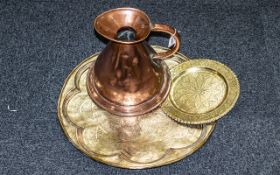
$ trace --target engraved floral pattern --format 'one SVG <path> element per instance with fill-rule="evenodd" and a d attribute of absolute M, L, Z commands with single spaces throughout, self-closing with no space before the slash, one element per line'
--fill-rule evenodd
<path fill-rule="evenodd" d="M 184 148 L 194 143 L 200 136 L 203 131 L 199 128 L 190 128 L 176 123 L 168 117 L 159 109 L 148 115 L 141 117 L 121 117 L 115 116 L 97 107 L 91 100 L 86 91 L 86 88 L 81 87 L 81 92 L 72 95 L 65 107 L 66 109 L 65 116 L 82 132 L 78 132 L 77 136 L 79 141 L 89 152 L 93 152 L 100 155 L 107 156 L 118 154 L 122 154 L 122 157 L 125 157 L 131 161 L 139 163 L 151 162 L 159 160 L 169 148 Z M 87 74 L 87 70 L 79 77 L 79 86 L 85 85 L 86 77 L 82 75 Z"/>
<path fill-rule="evenodd" d="M 226 85 L 223 79 L 216 74 L 210 72 L 206 70 L 192 70 L 181 75 L 174 83 L 174 88 L 172 92 L 173 96 L 173 102 L 179 109 L 184 111 L 188 113 L 204 113 L 209 111 L 217 107 L 222 101 L 226 93 Z"/>

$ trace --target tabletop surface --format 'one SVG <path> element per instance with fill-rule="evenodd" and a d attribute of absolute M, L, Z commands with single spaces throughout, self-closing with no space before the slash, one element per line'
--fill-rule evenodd
<path fill-rule="evenodd" d="M 38 0 L 26 1 L 10 1 L 2 0 L 0 4 L 0 96 L 0 174 L 153 174 L 246 174 L 275 175 L 280 172 L 280 46 L 280 4 L 278 0 L 270 1 L 237 0 L 233 1 L 220 0 L 176 1 L 89 1 Z M 108 166 L 92 160 L 76 149 L 65 137 L 57 119 L 56 109 L 58 97 L 64 80 L 73 68 L 85 58 L 96 52 L 100 51 L 107 45 L 97 37 L 91 25 L 93 19 L 103 11 L 124 6 L 134 7 L 144 10 L 149 16 L 153 23 L 164 23 L 175 27 L 181 36 L 182 44 L 180 52 L 192 58 L 205 57 L 219 61 L 227 65 L 235 72 L 239 79 L 241 88 L 239 100 L 231 112 L 218 121 L 216 128 L 212 136 L 204 146 L 192 155 L 176 163 L 158 168 L 143 170 L 127 170 Z M 169 39 L 153 34 L 148 41 L 152 44 L 167 46 Z"/>

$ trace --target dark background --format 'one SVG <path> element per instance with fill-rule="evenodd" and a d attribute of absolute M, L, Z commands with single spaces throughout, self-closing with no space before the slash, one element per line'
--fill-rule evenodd
<path fill-rule="evenodd" d="M 275 175 L 280 173 L 280 132 L 279 128 L 280 108 L 280 1 L 227 0 L 163 1 L 158 0 L 142 1 L 71 1 L 56 0 L 10 1 L 0 0 L 0 74 L 1 78 L 0 93 L 0 174 L 153 174 L 246 174 Z M 154 23 L 165 23 L 176 27 L 182 38 L 181 52 L 192 58 L 199 57 L 208 57 L 224 63 L 230 67 L 237 75 L 240 81 L 241 94 L 237 104 L 233 110 L 218 122 L 216 129 L 204 147 L 192 155 L 176 163 L 163 167 L 144 170 L 126 170 L 112 167 L 93 161 L 76 149 L 65 137 L 57 119 L 56 110 L 58 96 L 64 80 L 73 68 L 85 58 L 98 51 L 102 50 L 105 46 L 95 35 L 91 25 L 92 20 L 100 13 L 108 9 L 126 6 L 140 8 L 146 12 Z M 151 37 L 150 43 L 167 46 L 167 38 Z"/>

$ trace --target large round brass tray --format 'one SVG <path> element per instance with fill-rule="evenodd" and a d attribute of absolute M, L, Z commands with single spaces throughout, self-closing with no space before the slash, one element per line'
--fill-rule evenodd
<path fill-rule="evenodd" d="M 228 67 L 221 63 L 213 60 L 203 59 L 192 59 L 176 66 L 171 70 L 172 84 L 170 92 L 168 97 L 162 105 L 162 108 L 165 113 L 175 120 L 181 123 L 192 124 L 203 124 L 215 121 L 223 116 L 232 109 L 238 99 L 240 91 L 239 84 L 237 77 Z"/>
<path fill-rule="evenodd" d="M 58 117 L 64 132 L 70 141 L 74 144 L 76 148 L 80 150 L 93 159 L 109 165 L 125 168 L 134 169 L 138 169 L 154 167 L 169 164 L 179 160 L 191 154 L 202 146 L 206 141 L 214 129 L 215 124 L 199 125 L 193 126 L 180 124 L 170 118 L 159 108 L 152 112 L 138 117 L 121 117 L 115 116 L 103 110 L 94 104 L 87 93 L 86 84 L 87 73 L 90 65 L 96 58 L 99 54 L 94 54 L 80 64 L 70 73 L 63 86 L 58 103 Z M 166 62 L 170 69 L 188 58 L 181 54 L 177 54 Z M 165 49 L 154 46 L 157 52 L 161 52 Z"/>

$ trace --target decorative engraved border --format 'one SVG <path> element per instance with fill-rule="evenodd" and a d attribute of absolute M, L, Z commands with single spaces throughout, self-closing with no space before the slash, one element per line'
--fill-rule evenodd
<path fill-rule="evenodd" d="M 215 127 L 215 123 L 211 124 L 202 126 L 200 127 L 204 127 L 198 140 L 192 144 L 182 148 L 170 148 L 166 150 L 165 154 L 157 160 L 149 162 L 137 162 L 129 159 L 129 157 L 122 153 L 122 152 L 110 155 L 104 155 L 96 153 L 87 148 L 81 136 L 85 128 L 82 128 L 73 123 L 69 118 L 67 114 L 66 107 L 72 97 L 81 92 L 79 85 L 80 76 L 89 69 L 90 63 L 95 60 L 99 53 L 97 53 L 87 58 L 73 69 L 64 82 L 64 84 L 59 97 L 57 110 L 58 112 L 58 118 L 66 136 L 73 145 L 87 155 L 93 159 L 106 164 L 122 168 L 137 169 L 149 168 L 169 164 L 177 161 L 191 154 L 201 147 L 207 140 L 211 134 Z M 75 75 L 74 82 L 75 87 L 68 91 L 66 96 L 63 95 L 66 86 L 69 81 L 69 79 Z M 65 121 L 69 124 L 74 128 L 76 128 L 76 137 L 74 138 L 70 136 L 65 127 Z M 108 158 L 118 156 L 122 161 L 126 161 L 126 163 L 118 163 L 108 160 Z M 176 57 L 182 60 L 188 60 L 188 58 L 182 54 L 178 53 Z M 165 50 L 167 49 L 157 46 L 153 46 L 157 50 Z M 179 153 L 184 153 L 180 156 L 175 156 Z M 173 156 L 173 160 L 169 158 Z"/>

